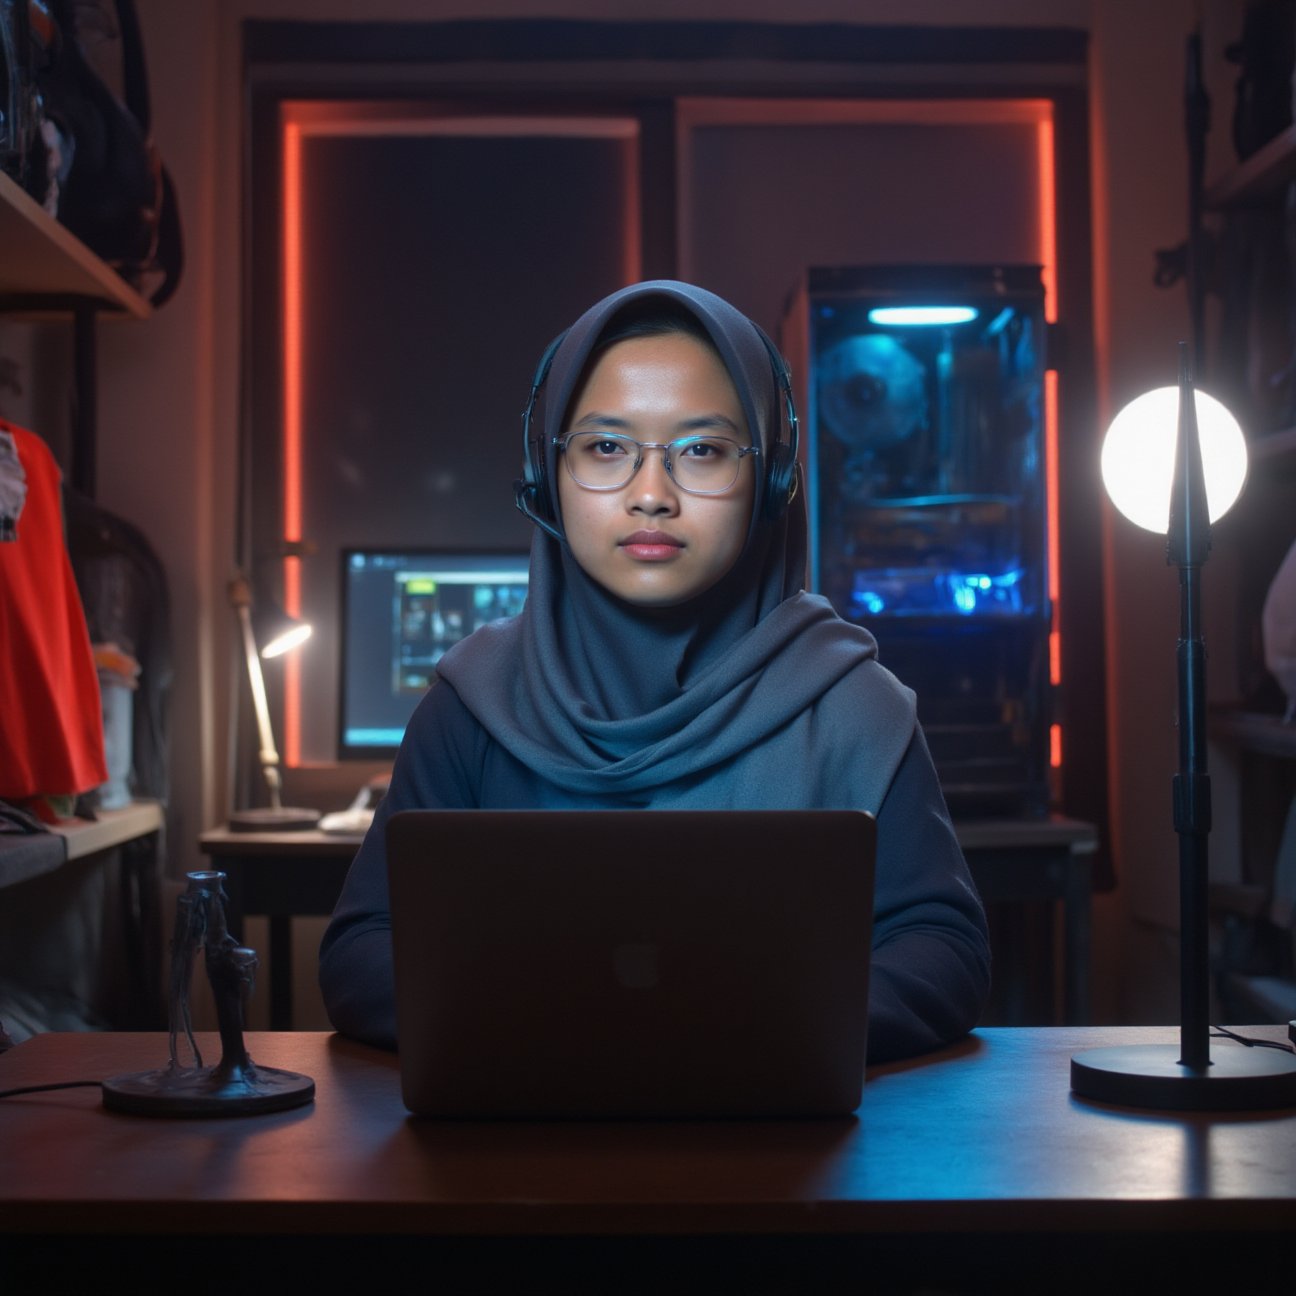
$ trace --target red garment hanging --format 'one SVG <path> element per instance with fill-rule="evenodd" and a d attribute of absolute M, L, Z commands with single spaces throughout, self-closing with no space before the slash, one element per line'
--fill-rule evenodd
<path fill-rule="evenodd" d="M 12 801 L 82 793 L 102 785 L 107 777 L 100 693 L 85 616 L 65 542 L 61 495 L 61 472 L 47 445 L 34 433 L 0 420 L 0 428 L 12 435 L 27 479 L 27 499 L 17 522 L 17 540 L 0 542 L 0 797 Z"/>

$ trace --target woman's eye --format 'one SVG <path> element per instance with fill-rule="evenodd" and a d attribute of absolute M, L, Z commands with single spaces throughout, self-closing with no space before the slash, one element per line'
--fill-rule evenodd
<path fill-rule="evenodd" d="M 686 457 L 694 459 L 703 459 L 719 457 L 724 457 L 727 448 L 724 442 L 696 441 L 691 441 L 684 444 L 679 452 Z"/>
<path fill-rule="evenodd" d="M 612 457 L 625 455 L 627 450 L 623 443 L 613 439 L 595 439 L 590 442 L 588 448 L 590 453 L 595 457 Z"/>

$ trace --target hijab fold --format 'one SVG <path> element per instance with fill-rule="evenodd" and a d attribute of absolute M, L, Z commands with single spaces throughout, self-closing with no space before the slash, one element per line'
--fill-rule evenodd
<path fill-rule="evenodd" d="M 495 741 L 526 767 L 569 792 L 649 801 L 674 787 L 724 780 L 741 756 L 747 805 L 795 803 L 799 781 L 808 795 L 823 784 L 819 771 L 785 768 L 787 752 L 858 750 L 867 767 L 859 777 L 861 808 L 873 810 L 909 743 L 915 725 L 913 695 L 876 664 L 876 642 L 868 632 L 841 620 L 824 598 L 801 591 L 806 555 L 804 492 L 776 519 L 765 518 L 761 504 L 768 448 L 778 439 L 782 397 L 764 337 L 752 322 L 713 293 L 674 281 L 653 281 L 616 292 L 577 320 L 556 350 L 538 410 L 549 482 L 560 468 L 553 448 L 592 352 L 615 317 L 654 298 L 686 309 L 704 326 L 735 385 L 753 441 L 764 450 L 747 544 L 732 570 L 707 592 L 672 608 L 646 608 L 624 602 L 587 577 L 564 543 L 538 529 L 533 539 L 527 605 L 518 617 L 488 626 L 446 653 L 437 670 Z M 849 688 L 849 705 L 820 707 L 826 693 Z"/>

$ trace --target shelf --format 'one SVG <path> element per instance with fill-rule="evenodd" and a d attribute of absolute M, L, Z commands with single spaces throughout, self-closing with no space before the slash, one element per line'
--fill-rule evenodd
<path fill-rule="evenodd" d="M 160 830 L 164 822 L 160 803 L 154 800 L 137 800 L 119 809 L 98 811 L 96 819 L 88 821 L 67 821 L 54 825 L 52 831 L 62 836 L 67 844 L 67 859 L 77 859 L 144 836 Z"/>
<path fill-rule="evenodd" d="M 153 312 L 150 303 L 39 205 L 8 176 L 0 174 L 0 310 L 31 316 L 49 315 L 90 300 L 108 311 L 121 313 L 144 320 Z"/>
<path fill-rule="evenodd" d="M 1246 750 L 1259 754 L 1296 759 L 1296 723 L 1287 723 L 1278 715 L 1221 708 L 1211 710 L 1208 727 L 1210 738 L 1229 742 Z"/>
<path fill-rule="evenodd" d="M 1296 179 L 1296 125 L 1292 125 L 1269 141 L 1221 180 L 1207 188 L 1203 196 L 1204 207 L 1214 210 L 1241 207 L 1258 202 L 1278 192 L 1287 184 Z"/>
<path fill-rule="evenodd" d="M 164 823 L 160 802 L 142 799 L 120 809 L 99 811 L 96 820 L 68 820 L 55 825 L 47 832 L 27 835 L 7 834 L 0 841 L 0 890 L 60 869 L 67 861 L 81 859 L 122 844 L 143 838 L 160 831 Z M 52 845 L 59 837 L 63 843 L 61 850 Z"/>

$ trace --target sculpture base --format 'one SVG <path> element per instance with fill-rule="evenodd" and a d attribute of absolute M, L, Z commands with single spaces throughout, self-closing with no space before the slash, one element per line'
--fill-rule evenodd
<path fill-rule="evenodd" d="M 1212 1052 L 1209 1066 L 1202 1071 L 1186 1067 L 1179 1060 L 1182 1051 L 1178 1044 L 1114 1047 L 1089 1050 L 1073 1056 L 1071 1063 L 1071 1088 L 1078 1096 L 1119 1105 L 1179 1111 L 1252 1111 L 1296 1107 L 1296 1054 L 1262 1047 L 1228 1043 Z"/>
<path fill-rule="evenodd" d="M 250 1064 L 232 1069 L 222 1064 L 205 1068 L 168 1067 L 160 1070 L 119 1075 L 102 1083 L 102 1102 L 106 1109 L 138 1115 L 188 1117 L 239 1116 L 283 1110 L 302 1105 L 314 1100 L 315 1084 L 309 1076 Z"/>

